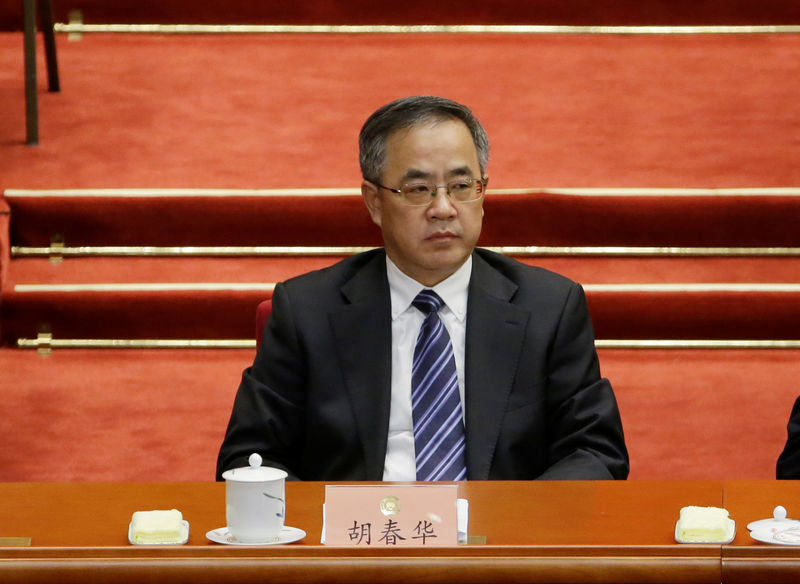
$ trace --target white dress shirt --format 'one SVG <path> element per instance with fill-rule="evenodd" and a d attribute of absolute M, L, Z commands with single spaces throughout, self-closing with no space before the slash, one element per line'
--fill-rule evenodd
<path fill-rule="evenodd" d="M 411 305 L 414 299 L 425 286 L 403 273 L 387 256 L 387 271 L 391 300 L 392 334 L 391 389 L 391 400 L 388 438 L 383 481 L 416 481 L 416 470 L 411 397 L 411 381 L 413 356 L 417 338 L 424 318 L 423 313 Z M 463 414 L 464 408 L 464 361 L 468 286 L 471 274 L 472 256 L 452 275 L 432 288 L 445 301 L 439 315 L 450 336 L 455 359 Z"/>

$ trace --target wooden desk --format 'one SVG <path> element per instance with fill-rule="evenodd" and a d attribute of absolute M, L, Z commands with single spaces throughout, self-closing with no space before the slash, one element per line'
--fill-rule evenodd
<path fill-rule="evenodd" d="M 800 581 L 800 547 L 771 545 L 753 540 L 748 533 L 747 524 L 756 520 L 772 517 L 775 506 L 783 504 L 792 518 L 800 518 L 800 481 L 730 481 L 724 483 L 724 504 L 737 522 L 737 535 L 732 545 L 722 547 L 722 569 L 724 582 L 761 584 L 780 583 L 795 583 Z"/>
<path fill-rule="evenodd" d="M 225 524 L 224 485 L 218 483 L 120 484 L 74 483 L 0 483 L 0 536 L 30 536 L 32 546 L 0 548 L 0 582 L 188 582 L 267 582 L 275 583 L 334 582 L 363 583 L 420 582 L 426 583 L 571 582 L 722 582 L 724 560 L 733 579 L 765 557 L 779 564 L 796 561 L 790 549 L 751 544 L 745 522 L 765 515 L 752 496 L 773 489 L 788 497 L 799 489 L 781 491 L 784 485 L 710 482 L 628 482 L 477 482 L 460 484 L 459 495 L 470 500 L 470 534 L 486 536 L 487 544 L 430 549 L 366 548 L 336 548 L 319 545 L 324 483 L 287 483 L 287 524 L 304 529 L 308 537 L 294 545 L 257 547 L 227 546 L 210 543 L 204 533 Z M 680 507 L 688 504 L 721 506 L 729 498 L 740 531 L 732 546 L 674 544 L 673 534 Z M 134 510 L 179 508 L 191 525 L 190 542 L 184 546 L 144 547 L 127 544 L 127 527 Z"/>

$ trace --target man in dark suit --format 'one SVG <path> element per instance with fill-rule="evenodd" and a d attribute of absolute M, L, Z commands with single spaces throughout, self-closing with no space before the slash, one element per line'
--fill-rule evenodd
<path fill-rule="evenodd" d="M 459 444 L 451 450 L 462 457 L 462 472 L 455 479 L 626 479 L 629 465 L 618 409 L 610 383 L 601 377 L 583 288 L 566 278 L 475 247 L 480 233 L 489 149 L 485 131 L 467 107 L 443 98 L 423 96 L 397 100 L 379 109 L 366 121 L 360 135 L 360 159 L 363 176 L 362 194 L 371 217 L 382 231 L 385 247 L 354 256 L 331 267 L 277 284 L 273 297 L 273 307 L 255 363 L 244 372 L 218 461 L 217 478 L 227 469 L 245 465 L 249 454 L 259 452 L 267 465 L 287 469 L 291 478 L 306 480 L 416 480 L 420 445 L 412 396 L 420 329 L 427 319 L 416 303 L 419 291 L 433 292 L 445 303 L 438 311 L 452 362 Z"/>

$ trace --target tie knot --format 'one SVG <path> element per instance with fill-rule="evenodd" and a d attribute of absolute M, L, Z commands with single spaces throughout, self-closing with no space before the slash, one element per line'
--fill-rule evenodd
<path fill-rule="evenodd" d="M 431 289 L 423 289 L 415 298 L 412 303 L 413 305 L 426 315 L 432 313 L 438 312 L 445 302 Z"/>

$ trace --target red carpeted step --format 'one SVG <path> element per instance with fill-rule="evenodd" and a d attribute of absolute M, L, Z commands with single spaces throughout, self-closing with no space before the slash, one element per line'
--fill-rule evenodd
<path fill-rule="evenodd" d="M 516 194 L 488 195 L 485 203 L 486 217 L 481 241 L 485 245 L 614 246 L 693 247 L 791 247 L 800 245 L 800 189 L 786 194 L 769 189 L 750 191 L 707 191 L 699 193 L 666 190 L 645 194 L 621 190 L 532 191 Z"/>
<path fill-rule="evenodd" d="M 56 338 L 177 339 L 252 339 L 256 307 L 261 300 L 271 297 L 271 284 L 255 284 L 71 285 L 54 289 L 20 285 L 5 295 L 3 306 L 3 341 L 13 345 L 17 338 L 35 338 L 39 330 L 49 330 Z M 800 285 L 697 286 L 593 285 L 585 285 L 597 339 L 754 339 L 785 340 L 796 339 L 800 324 Z"/>
<path fill-rule="evenodd" d="M 589 306 L 598 339 L 745 339 L 789 340 L 798 338 L 800 329 L 800 284 L 778 285 L 749 284 L 740 286 L 679 284 L 672 286 L 636 286 L 617 288 L 610 286 L 586 286 Z"/>
<path fill-rule="evenodd" d="M 9 244 L 17 248 L 4 260 L 0 320 L 2 343 L 13 344 L 17 338 L 33 338 L 41 328 L 50 330 L 56 338 L 85 338 L 252 339 L 254 311 L 259 301 L 269 297 L 274 283 L 313 269 L 324 267 L 368 244 L 378 244 L 379 235 L 357 194 L 268 192 L 127 191 L 11 192 L 5 197 L 11 212 Z M 563 274 L 585 285 L 598 339 L 793 339 L 797 337 L 800 290 L 797 250 L 800 196 L 786 189 L 755 194 L 670 191 L 640 194 L 603 191 L 525 191 L 490 194 L 486 203 L 487 225 L 480 242 Z M 295 253 L 294 246 L 317 246 L 337 253 L 319 255 Z M 67 256 L 58 264 L 36 255 L 38 247 Z M 281 245 L 289 255 L 257 255 Z M 199 255 L 207 245 L 226 256 Z M 628 253 L 644 247 L 649 255 L 639 257 Z M 718 255 L 701 255 L 711 248 L 723 248 Z"/>
<path fill-rule="evenodd" d="M 260 301 L 271 296 L 271 287 L 267 285 L 224 285 L 220 287 L 201 284 L 182 285 L 152 287 L 132 285 L 111 288 L 104 286 L 69 290 L 43 291 L 18 288 L 6 294 L 2 304 L 3 318 L 2 336 L 4 345 L 15 345 L 18 338 L 35 339 L 40 331 L 49 331 L 56 339 L 253 339 L 256 308 Z"/>
<path fill-rule="evenodd" d="M 204 282 L 223 283 L 275 283 L 306 272 L 328 266 L 344 257 L 344 255 L 303 255 L 289 256 L 232 256 L 228 257 L 188 256 L 179 257 L 127 256 L 103 256 L 63 257 L 57 262 L 44 257 L 15 258 L 11 275 L 12 279 L 7 280 L 7 289 L 12 289 L 16 285 L 61 285 L 94 283 L 113 284 L 131 284 L 200 283 Z M 775 269 L 775 275 L 780 275 L 781 270 Z"/>
<path fill-rule="evenodd" d="M 251 338 L 255 304 L 271 295 L 273 283 L 337 262 L 338 257 L 316 256 L 281 258 L 67 258 L 58 264 L 46 259 L 14 260 L 14 281 L 6 283 L 0 314 L 4 344 L 15 344 L 17 338 L 33 338 L 41 328 L 50 329 L 58 338 L 187 338 L 208 339 Z M 553 269 L 584 283 L 599 339 L 682 338 L 735 339 L 792 339 L 800 329 L 796 262 L 778 258 L 543 258 L 524 258 L 524 262 Z M 772 286 L 753 285 L 753 276 L 771 275 Z M 687 274 L 697 276 L 691 285 L 682 283 L 679 279 Z M 205 316 L 198 321 L 198 310 Z"/>
<path fill-rule="evenodd" d="M 91 191 L 6 191 L 5 198 L 11 209 L 11 239 L 14 246 L 48 247 L 55 238 L 67 246 L 283 246 L 378 245 L 381 239 L 358 194 L 327 195 L 321 190 L 285 195 L 274 192 L 227 191 L 222 194 L 205 194 L 200 190 L 178 191 L 163 190 L 146 192 L 121 189 L 117 192 Z"/>
<path fill-rule="evenodd" d="M 359 194 L 329 194 L 317 189 L 290 194 L 273 191 L 225 191 L 217 194 L 195 190 L 115 191 L 6 191 L 5 198 L 11 210 L 11 243 L 18 246 L 48 247 L 55 238 L 67 246 L 356 246 L 380 245 L 380 233 L 370 219 Z M 579 191 L 522 190 L 514 193 L 489 192 L 485 202 L 486 219 L 480 243 L 485 246 L 523 246 L 790 247 L 800 245 L 800 190 L 710 191 L 662 190 L 649 195 L 623 190 L 608 191 L 587 189 Z"/>
<path fill-rule="evenodd" d="M 245 256 L 217 257 L 199 256 L 177 257 L 67 257 L 55 262 L 45 257 L 15 258 L 11 272 L 5 282 L 7 290 L 20 283 L 24 285 L 106 283 L 181 283 L 196 282 L 275 283 L 306 272 L 326 267 L 348 255 L 332 255 L 297 254 L 282 256 Z M 729 283 L 769 282 L 774 283 L 796 283 L 800 281 L 800 259 L 793 257 L 769 256 L 666 256 L 565 255 L 511 255 L 528 265 L 539 266 L 564 275 L 582 284 Z"/>
<path fill-rule="evenodd" d="M 516 0 L 499 0 L 470 6 L 470 10 L 454 10 L 452 4 L 446 3 L 439 5 L 416 0 L 399 3 L 387 3 L 356 0 L 333 2 L 326 0 L 307 0 L 303 2 L 253 2 L 248 0 L 220 3 L 208 2 L 200 3 L 189 0 L 162 0 L 157 3 L 144 3 L 139 0 L 72 0 L 68 3 L 55 3 L 56 18 L 65 23 L 71 10 L 81 10 L 87 23 L 185 24 L 190 23 L 231 24 L 449 24 L 492 24 L 621 25 L 667 25 L 796 24 L 800 19 L 800 8 L 791 0 L 760 0 L 756 2 L 732 2 L 724 0 L 696 0 L 688 3 L 663 0 L 538 0 L 534 2 L 520 2 Z M 12 0 L 0 0 L 0 29 L 19 30 L 21 21 L 20 3 Z"/>

